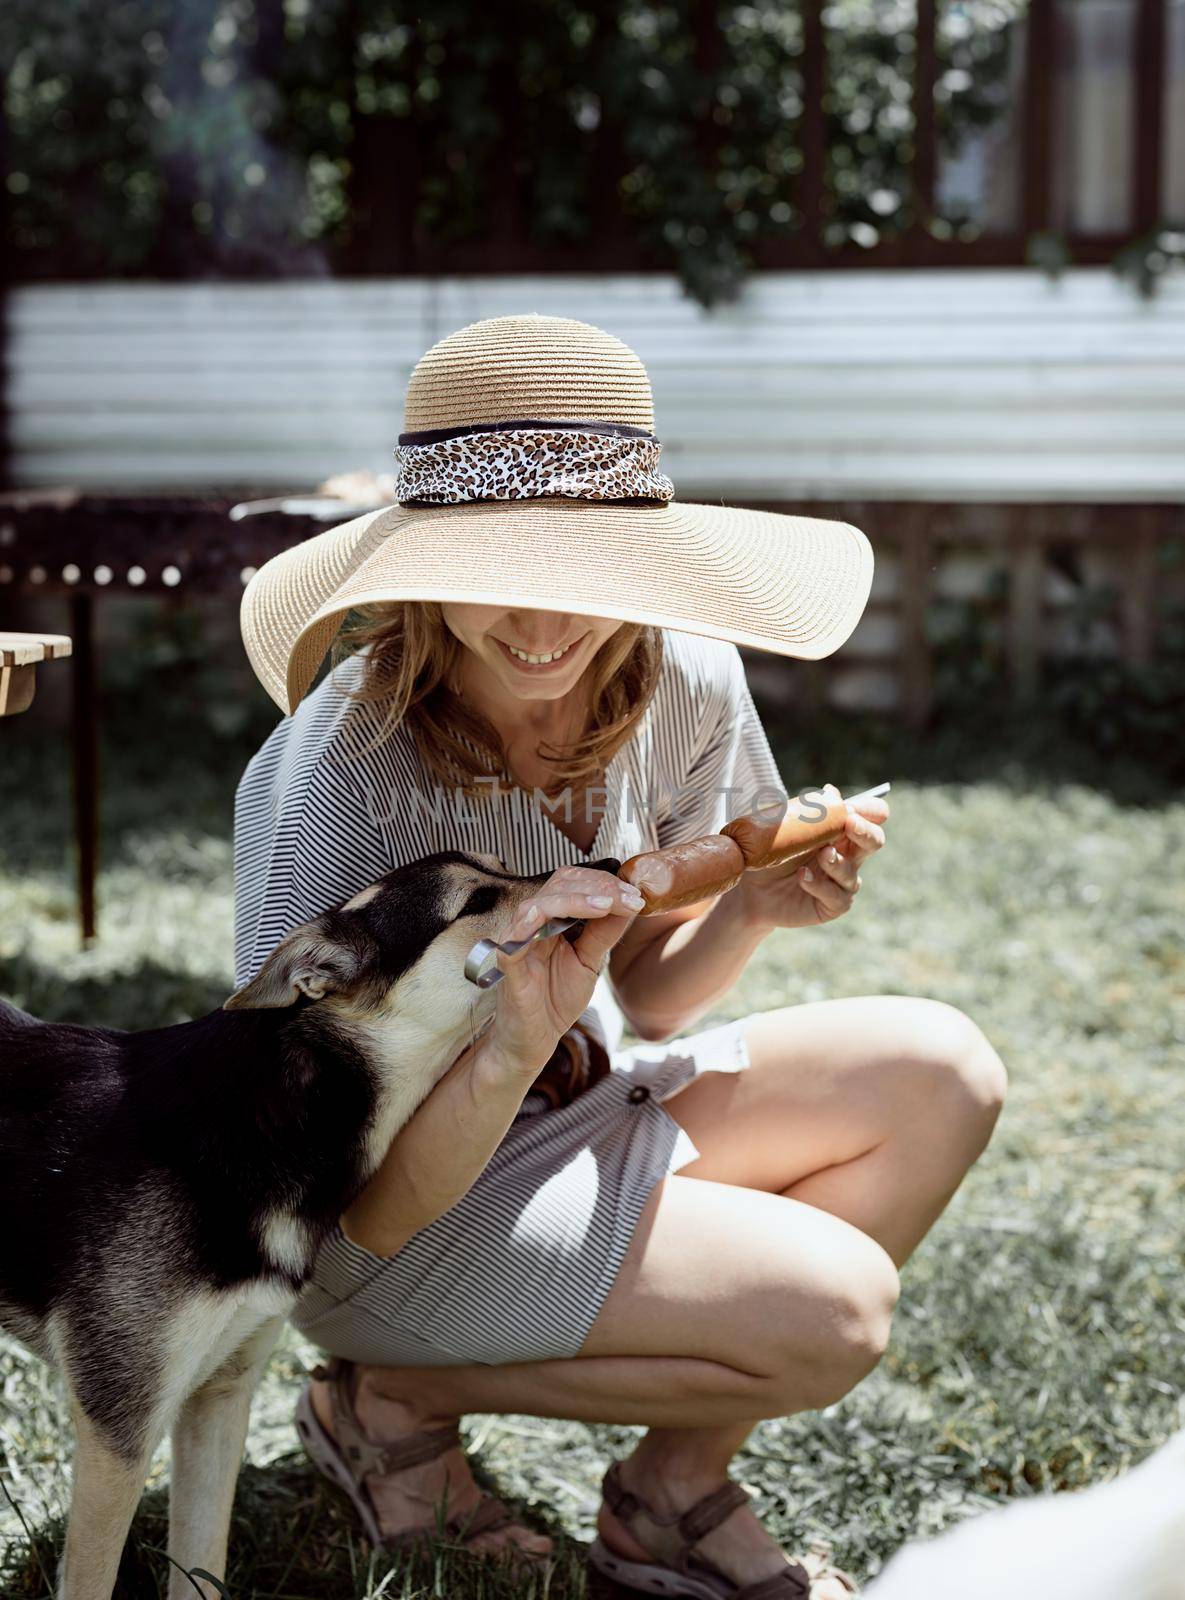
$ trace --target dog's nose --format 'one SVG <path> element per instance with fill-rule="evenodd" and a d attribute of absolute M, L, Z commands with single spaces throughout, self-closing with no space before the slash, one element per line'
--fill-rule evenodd
<path fill-rule="evenodd" d="M 596 870 L 602 870 L 616 874 L 623 863 L 619 858 L 607 857 L 595 862 L 589 863 L 590 867 Z"/>

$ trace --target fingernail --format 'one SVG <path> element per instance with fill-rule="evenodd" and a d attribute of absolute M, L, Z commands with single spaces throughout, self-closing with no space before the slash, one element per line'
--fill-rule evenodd
<path fill-rule="evenodd" d="M 532 923 L 538 919 L 540 913 L 537 905 L 533 904 L 527 907 L 523 915 L 524 921 L 528 923 Z"/>
<path fill-rule="evenodd" d="M 588 897 L 588 903 L 592 906 L 600 908 L 608 908 L 613 904 L 612 897 L 603 895 L 593 895 Z"/>
<path fill-rule="evenodd" d="M 808 882 L 813 881 L 814 875 L 812 869 L 805 867 L 802 874 L 804 881 Z"/>
<path fill-rule="evenodd" d="M 639 909 L 645 905 L 644 897 L 638 892 L 634 890 L 622 892 L 621 898 L 624 903 L 632 908 Z"/>
<path fill-rule="evenodd" d="M 828 851 L 827 859 L 828 863 L 833 865 L 839 862 L 840 858 L 838 851 L 833 848 Z"/>

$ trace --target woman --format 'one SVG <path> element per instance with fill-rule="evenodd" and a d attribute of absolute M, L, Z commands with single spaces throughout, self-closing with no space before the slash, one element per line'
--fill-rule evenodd
<path fill-rule="evenodd" d="M 426 1099 L 323 1252 L 293 1320 L 332 1357 L 297 1411 L 305 1448 L 350 1494 L 370 1534 L 393 1542 L 434 1526 L 439 1505 L 474 1548 L 542 1560 L 550 1544 L 477 1490 L 457 1443 L 456 1418 L 477 1410 L 648 1425 L 635 1453 L 609 1470 L 592 1559 L 621 1583 L 652 1593 L 836 1600 L 852 1586 L 818 1557 L 790 1557 L 766 1534 L 725 1469 L 757 1420 L 833 1403 L 874 1367 L 885 1347 L 902 1265 L 988 1141 L 1004 1092 L 1004 1068 L 975 1022 L 941 1001 L 871 995 L 780 1008 L 695 1031 L 772 929 L 816 926 L 848 912 L 889 813 L 882 799 L 849 810 L 845 836 L 792 873 L 749 873 L 715 900 L 644 919 L 607 865 L 637 852 L 692 839 L 786 793 L 745 682 L 737 642 L 800 658 L 825 656 L 849 635 L 867 600 L 872 554 L 858 530 L 817 520 L 678 504 L 657 460 L 648 378 L 633 351 L 599 330 L 567 319 L 522 316 L 475 323 L 435 345 L 412 372 L 400 445 L 399 504 L 307 542 L 261 568 L 244 595 L 243 636 L 256 671 L 286 716 L 247 767 L 236 800 L 236 979 L 244 984 L 285 931 L 402 862 L 446 848 L 480 852 L 541 883 L 515 934 L 562 915 L 587 921 L 577 944 L 553 937 L 505 959 L 494 1021 Z M 353 609 L 352 651 L 308 694 L 326 650 Z M 620 1048 L 625 1019 L 644 1044 Z"/>

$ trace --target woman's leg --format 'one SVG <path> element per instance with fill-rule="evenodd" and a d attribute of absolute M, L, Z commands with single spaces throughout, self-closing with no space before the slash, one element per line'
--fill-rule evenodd
<path fill-rule="evenodd" d="M 826 1405 L 851 1388 L 880 1357 L 896 1290 L 891 1258 L 902 1262 L 942 1208 L 989 1136 L 1005 1087 L 1003 1067 L 975 1023 L 941 1002 L 889 996 L 827 1001 L 776 1010 L 751 1019 L 746 1033 L 753 1067 L 746 1074 L 705 1074 L 666 1103 L 698 1145 L 700 1158 L 654 1190 L 616 1282 L 576 1361 L 436 1369 L 365 1369 L 364 1383 L 389 1416 L 508 1411 L 653 1425 L 623 1472 L 672 1509 L 688 1504 L 718 1479 L 755 1419 Z M 752 1515 L 742 1509 L 702 1547 L 740 1580 L 769 1572 L 776 1552 Z M 628 1555 L 629 1537 L 602 1511 L 602 1530 Z"/>
<path fill-rule="evenodd" d="M 585 1420 L 656 1424 L 688 1435 L 687 1459 L 708 1486 L 719 1483 L 729 1460 L 757 1419 L 821 1407 L 839 1398 L 873 1367 L 884 1349 L 897 1290 L 895 1267 L 884 1251 L 862 1232 L 808 1204 L 732 1185 L 675 1176 L 654 1186 L 623 1264 L 581 1355 L 574 1359 L 490 1366 L 359 1369 L 358 1414 L 373 1439 L 389 1439 L 466 1412 L 520 1412 Z M 447 1491 L 449 1513 L 467 1510 L 477 1495 L 458 1456 L 368 1483 L 383 1527 L 389 1532 L 429 1522 L 432 1505 Z M 738 1512 L 703 1547 L 728 1569 L 726 1544 L 741 1542 L 737 1579 L 760 1576 L 784 1559 L 753 1518 L 738 1536 Z M 323 1426 L 332 1429 L 324 1385 L 313 1385 L 313 1402 Z M 668 1492 L 677 1496 L 691 1479 L 672 1456 Z M 528 1541 L 522 1530 L 483 1537 L 482 1548 Z M 753 1529 L 760 1537 L 761 1551 L 750 1550 Z"/>
<path fill-rule="evenodd" d="M 905 996 L 860 996 L 775 1009 L 749 1018 L 745 1033 L 752 1069 L 737 1074 L 709 1073 L 691 1082 L 665 1106 L 696 1143 L 701 1158 L 682 1169 L 683 1174 L 774 1192 L 808 1202 L 846 1220 L 879 1242 L 900 1267 L 931 1227 L 990 1138 L 1006 1092 L 1006 1069 L 974 1020 L 945 1002 Z"/>
<path fill-rule="evenodd" d="M 880 996 L 825 1001 L 771 1011 L 751 1018 L 745 1032 L 752 1068 L 740 1074 L 711 1073 L 692 1082 L 666 1106 L 696 1143 L 700 1158 L 681 1170 L 686 1175 L 769 1190 L 823 1208 L 878 1241 L 900 1267 L 934 1222 L 989 1139 L 1006 1092 L 1006 1069 L 976 1023 L 950 1005 L 921 998 Z M 660 1502 L 670 1511 L 686 1506 L 707 1489 L 743 1441 L 744 1431 L 723 1429 L 705 1438 L 693 1429 L 653 1426 L 622 1470 L 627 1484 L 660 1483 L 667 1489 Z M 750 1577 L 761 1573 L 749 1565 L 770 1542 L 751 1513 L 741 1509 L 721 1527 L 709 1552 L 730 1571 L 724 1543 Z M 599 1527 L 622 1555 L 642 1553 L 604 1506 Z"/>

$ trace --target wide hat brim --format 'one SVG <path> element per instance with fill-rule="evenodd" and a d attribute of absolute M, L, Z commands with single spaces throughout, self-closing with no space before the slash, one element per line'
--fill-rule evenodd
<path fill-rule="evenodd" d="M 283 551 L 254 573 L 243 595 L 241 633 L 254 671 L 283 714 L 293 713 L 311 684 L 349 610 L 365 604 L 409 600 L 460 602 L 600 616 L 699 634 L 790 657 L 812 660 L 828 657 L 848 639 L 866 606 L 875 565 L 870 542 L 861 531 L 845 522 L 674 500 L 662 506 L 639 506 L 550 498 L 411 509 L 397 504 L 368 513 Z"/>

